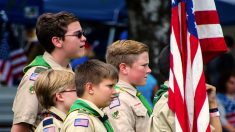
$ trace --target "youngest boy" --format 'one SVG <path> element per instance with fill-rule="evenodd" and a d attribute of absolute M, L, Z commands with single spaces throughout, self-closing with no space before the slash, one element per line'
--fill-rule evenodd
<path fill-rule="evenodd" d="M 47 111 L 43 112 L 44 118 L 36 129 L 35 132 L 48 131 L 56 131 L 56 132 L 60 131 L 64 118 L 65 120 L 66 114 L 71 106 L 77 98 L 75 86 L 75 76 L 73 72 L 66 70 L 53 70 L 51 69 L 40 73 L 35 83 L 35 84 L 34 88 L 39 102 Z"/>
<path fill-rule="evenodd" d="M 62 131 L 77 132 L 75 131 L 82 132 L 84 131 L 89 132 L 95 132 L 93 131 L 102 132 L 113 132 L 113 129 L 109 122 L 107 117 L 101 109 L 109 105 L 115 96 L 116 94 L 114 87 L 118 80 L 118 73 L 117 69 L 113 66 L 97 60 L 90 60 L 79 66 L 78 66 L 75 72 L 75 79 L 77 94 L 79 98 L 77 99 L 70 109 L 69 114 L 65 120 L 63 126 Z"/>

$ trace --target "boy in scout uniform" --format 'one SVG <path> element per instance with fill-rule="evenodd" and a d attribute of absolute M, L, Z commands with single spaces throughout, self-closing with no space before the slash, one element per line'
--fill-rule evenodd
<path fill-rule="evenodd" d="M 140 132 L 145 132 L 147 129 L 147 124 L 152 111 L 151 107 L 141 93 L 137 91 L 136 86 L 145 85 L 147 76 L 151 71 L 148 65 L 149 63 L 148 47 L 144 44 L 136 41 L 130 40 L 119 40 L 110 45 L 107 50 L 106 57 L 106 61 L 116 67 L 119 71 L 119 80 L 115 87 L 120 92 L 118 97 L 116 97 L 108 107 L 104 111 L 106 112 L 115 131 L 120 132 L 133 132 L 131 131 Z"/>
<path fill-rule="evenodd" d="M 36 27 L 36 31 L 37 37 L 40 43 L 45 49 L 45 53 L 41 56 L 37 56 L 24 70 L 25 74 L 20 83 L 18 87 L 18 90 L 16 94 L 12 109 L 14 113 L 13 123 L 12 130 L 14 132 L 29 131 L 36 127 L 38 123 L 42 120 L 39 115 L 41 115 L 41 108 L 39 104 L 36 96 L 33 89 L 34 82 L 37 78 L 40 72 L 48 69 L 65 69 L 63 68 L 71 69 L 69 63 L 70 59 L 84 54 L 84 47 L 86 39 L 84 35 L 83 36 L 83 31 L 81 26 L 77 18 L 72 14 L 64 12 L 60 12 L 55 14 L 49 13 L 42 14 L 37 21 Z"/>
<path fill-rule="evenodd" d="M 168 90 L 169 86 L 168 81 L 164 81 L 166 82 L 162 85 L 160 87 L 154 98 L 154 106 L 152 115 L 151 115 L 148 127 L 148 132 L 160 132 L 164 131 L 169 132 L 175 132 L 175 115 L 170 109 L 168 105 Z M 220 132 L 223 130 L 222 129 L 219 117 L 218 108 L 216 100 L 216 89 L 213 85 L 206 84 L 206 88 L 208 92 L 208 96 L 210 116 L 211 131 L 216 132 Z M 169 78 L 170 60 L 169 55 L 170 57 L 170 51 L 169 46 L 166 46 L 162 51 L 160 54 L 159 59 L 159 65 L 158 67 L 162 75 L 164 80 L 168 80 Z"/>
<path fill-rule="evenodd" d="M 44 118 L 38 126 L 35 131 L 36 132 L 48 131 L 59 132 L 62 126 L 64 120 L 71 106 L 77 98 L 75 84 L 75 77 L 74 73 L 69 70 L 55 70 L 51 69 L 40 73 L 39 76 L 35 82 L 34 89 L 37 96 L 38 100 L 42 107 L 48 110 L 43 113 Z"/>
<path fill-rule="evenodd" d="M 72 106 L 68 115 L 65 120 L 63 125 L 62 132 L 113 132 L 113 129 L 108 120 L 108 118 L 101 109 L 109 105 L 113 99 L 116 95 L 116 91 L 115 91 L 114 87 L 118 80 L 118 72 L 116 68 L 109 64 L 96 60 L 90 60 L 77 67 L 75 74 L 75 79 L 78 98 Z"/>

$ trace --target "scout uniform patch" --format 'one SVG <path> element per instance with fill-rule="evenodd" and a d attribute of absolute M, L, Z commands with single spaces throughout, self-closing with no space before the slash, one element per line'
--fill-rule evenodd
<path fill-rule="evenodd" d="M 47 70 L 47 69 L 41 67 L 37 67 L 34 71 L 34 74 L 33 72 L 29 78 L 29 80 L 34 81 L 38 78 L 40 72 Z M 29 92 L 32 94 L 36 93 L 35 92 L 33 88 L 33 87 L 32 85 L 29 89 Z"/>
<path fill-rule="evenodd" d="M 44 127 L 43 132 L 55 132 L 55 127 L 53 126 L 45 128 Z"/>
<path fill-rule="evenodd" d="M 77 126 L 88 127 L 89 123 L 89 120 L 88 119 L 78 118 L 76 120 L 75 118 L 74 125 L 75 126 Z"/>
<path fill-rule="evenodd" d="M 55 132 L 55 126 L 51 126 L 53 123 L 53 118 L 49 118 L 43 121 L 43 132 Z"/>
<path fill-rule="evenodd" d="M 119 111 L 118 110 L 112 113 L 112 117 L 115 119 L 117 119 L 121 116 L 119 116 Z"/>
<path fill-rule="evenodd" d="M 32 85 L 29 89 L 29 92 L 32 94 L 36 93 L 35 92 L 33 88 L 33 87 Z"/>
<path fill-rule="evenodd" d="M 34 81 L 38 78 L 39 74 L 37 73 L 32 73 L 29 79 L 29 80 Z"/>
<path fill-rule="evenodd" d="M 120 101 L 117 96 L 116 99 L 115 97 L 109 106 L 110 110 L 111 109 L 115 107 L 120 106 Z"/>
<path fill-rule="evenodd" d="M 53 124 L 53 118 L 49 118 L 43 121 L 43 127 L 45 127 L 49 125 Z"/>

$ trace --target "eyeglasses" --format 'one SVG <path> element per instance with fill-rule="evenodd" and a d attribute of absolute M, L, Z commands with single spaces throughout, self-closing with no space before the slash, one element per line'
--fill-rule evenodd
<path fill-rule="evenodd" d="M 85 36 L 85 32 L 81 30 L 77 31 L 73 34 L 71 35 L 64 35 L 67 36 L 75 36 L 80 39 L 82 36 Z"/>
<path fill-rule="evenodd" d="M 76 92 L 76 89 L 71 89 L 73 90 L 65 90 L 60 92 L 60 93 L 69 92 Z"/>

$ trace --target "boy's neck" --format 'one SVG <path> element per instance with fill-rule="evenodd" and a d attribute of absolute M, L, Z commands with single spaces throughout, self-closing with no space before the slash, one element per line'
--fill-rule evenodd
<path fill-rule="evenodd" d="M 55 105 L 55 109 L 56 108 L 66 114 L 67 114 L 69 110 L 66 109 L 63 104 L 58 103 Z"/>
<path fill-rule="evenodd" d="M 61 65 L 63 67 L 67 67 L 69 63 L 69 59 L 68 59 L 62 54 L 61 54 L 57 51 L 53 51 L 51 54 L 51 55 L 57 63 Z"/>
<path fill-rule="evenodd" d="M 95 100 L 92 96 L 88 96 L 84 95 L 80 98 L 91 102 L 99 108 L 100 108 L 96 103 L 96 98 Z"/>
<path fill-rule="evenodd" d="M 129 80 L 128 81 L 128 77 L 124 75 L 119 73 L 119 80 L 123 81 L 129 84 L 131 84 Z"/>

